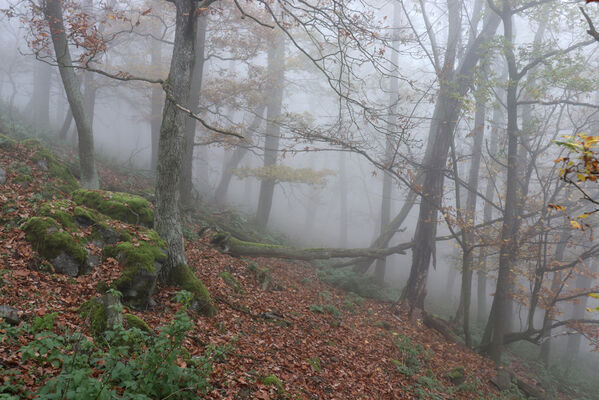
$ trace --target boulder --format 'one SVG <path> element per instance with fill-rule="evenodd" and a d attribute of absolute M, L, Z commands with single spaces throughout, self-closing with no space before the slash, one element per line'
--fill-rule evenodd
<path fill-rule="evenodd" d="M 3 304 L 1 305 L 0 306 L 0 319 L 2 319 L 7 323 L 12 325 L 16 325 L 19 324 L 20 320 L 19 314 L 17 309 L 13 307 L 8 305 Z"/>

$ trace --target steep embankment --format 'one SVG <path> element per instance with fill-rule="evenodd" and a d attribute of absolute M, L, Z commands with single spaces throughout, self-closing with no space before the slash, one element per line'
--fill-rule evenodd
<path fill-rule="evenodd" d="M 206 396 L 217 399 L 480 399 L 511 398 L 510 394 L 499 394 L 489 382 L 494 373 L 491 363 L 472 352 L 447 341 L 436 332 L 403 316 L 393 318 L 388 304 L 365 299 L 329 286 L 320 281 L 314 267 L 309 264 L 268 259 L 237 259 L 210 248 L 208 235 L 198 236 L 199 226 L 190 225 L 188 229 L 187 254 L 189 264 L 209 289 L 219 308 L 217 315 L 209 318 L 193 316 L 192 327 L 182 339 L 190 357 L 177 357 L 176 364 L 186 369 L 194 358 L 204 355 L 208 345 L 212 367 Z M 46 316 L 56 313 L 47 327 L 61 335 L 67 332 L 82 332 L 91 341 L 90 318 L 81 317 L 81 305 L 94 298 L 120 278 L 127 267 L 110 256 L 86 264 L 85 273 L 72 276 L 57 273 L 33 248 L 38 246 L 24 230 L 27 220 L 44 214 L 44 204 L 61 199 L 64 205 L 46 210 L 58 220 L 57 212 L 75 216 L 75 204 L 71 194 L 76 184 L 63 164 L 48 156 L 35 142 L 17 143 L 3 137 L 0 141 L 0 165 L 7 178 L 0 181 L 0 305 L 17 309 L 20 324 L 38 325 L 38 329 L 31 329 L 12 336 L 7 325 L 0 329 L 0 390 L 26 399 L 65 368 L 65 361 L 50 363 L 35 357 L 24 357 L 22 348 L 32 342 Z M 181 305 L 174 300 L 179 288 L 159 285 L 147 310 L 143 312 L 125 307 L 124 312 L 142 318 L 153 331 L 169 323 Z M 58 226 L 55 230 L 70 232 L 75 238 L 93 234 L 94 227 L 101 225 L 113 232 L 121 232 L 112 245 L 129 242 L 134 248 L 151 236 L 146 229 L 131 223 L 103 219 L 69 229 Z M 117 177 L 107 168 L 101 168 L 103 182 L 127 182 L 126 177 Z M 89 258 L 100 251 L 93 243 L 86 246 Z M 125 327 L 134 326 L 136 320 L 126 317 Z M 90 368 L 89 376 L 98 376 L 98 368 Z M 116 388 L 115 393 L 123 394 L 126 389 Z M 101 347 L 101 336 L 94 341 Z M 78 352 L 76 345 L 69 354 Z"/>

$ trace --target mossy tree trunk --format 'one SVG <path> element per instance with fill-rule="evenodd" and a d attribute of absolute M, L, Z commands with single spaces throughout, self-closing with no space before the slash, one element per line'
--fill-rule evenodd
<path fill-rule="evenodd" d="M 150 168 L 153 174 L 156 172 L 158 156 L 158 146 L 160 134 L 161 119 L 164 101 L 164 94 L 162 88 L 158 85 L 153 85 L 151 91 L 150 118 L 151 140 L 151 157 Z M 154 67 L 161 65 L 162 54 L 161 53 L 161 43 L 155 39 L 152 43 L 150 55 L 151 55 L 151 63 Z"/>
<path fill-rule="evenodd" d="M 205 57 L 204 53 L 206 32 L 208 19 L 206 15 L 202 14 L 198 16 L 198 24 L 196 38 L 195 58 L 192 76 L 189 102 L 190 110 L 196 114 L 199 110 L 199 104 L 201 92 Z M 192 118 L 187 118 L 185 125 L 185 143 L 181 176 L 180 188 L 181 196 L 181 205 L 186 206 L 191 205 L 193 200 L 193 184 L 192 180 L 193 176 L 193 164 L 194 144 L 196 129 L 196 120 Z"/>
<path fill-rule="evenodd" d="M 158 153 L 156 183 L 155 217 L 154 221 L 155 229 L 167 245 L 168 256 L 159 273 L 159 279 L 176 284 L 193 293 L 197 311 L 210 316 L 215 311 L 208 292 L 186 264 L 185 251 L 180 212 L 180 180 L 185 143 L 185 124 L 187 117 L 177 106 L 188 107 L 191 84 L 195 58 L 195 43 L 197 31 L 197 15 L 203 13 L 210 0 L 199 2 L 192 0 L 174 0 L 176 11 L 176 25 L 174 45 L 169 74 L 165 87 L 166 96 L 160 133 Z"/>
<path fill-rule="evenodd" d="M 359 248 L 354 249 L 336 248 L 310 248 L 302 249 L 283 246 L 243 241 L 236 239 L 225 233 L 226 234 L 217 234 L 212 238 L 212 243 L 219 251 L 238 256 L 267 257 L 310 261 L 311 260 L 338 258 L 369 257 L 374 259 L 385 257 L 392 254 L 402 254 L 413 246 L 412 242 L 402 244 L 385 249 Z"/>
<path fill-rule="evenodd" d="M 264 152 L 264 167 L 275 165 L 277 160 L 280 137 L 280 126 L 278 120 L 281 114 L 283 96 L 285 53 L 285 39 L 282 32 L 277 30 L 270 33 L 273 35 L 269 45 L 267 57 L 267 70 L 269 85 L 269 93 L 267 105 L 267 123 Z M 261 181 L 256 218 L 256 224 L 258 229 L 263 229 L 266 227 L 272 207 L 273 196 L 276 183 L 274 179 L 265 179 Z"/>
<path fill-rule="evenodd" d="M 75 73 L 69 49 L 63 18 L 62 4 L 60 0 L 47 0 L 45 10 L 45 17 L 48 22 L 59 70 L 71 111 L 77 127 L 78 135 L 78 143 L 81 173 L 81 183 L 84 188 L 95 189 L 99 188 L 99 181 L 95 165 L 93 132 L 90 117 L 87 112 L 82 94 L 80 88 L 79 80 Z"/>

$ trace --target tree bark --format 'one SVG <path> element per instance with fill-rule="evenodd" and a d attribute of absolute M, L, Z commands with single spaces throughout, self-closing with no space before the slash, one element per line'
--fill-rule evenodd
<path fill-rule="evenodd" d="M 46 2 L 45 15 L 49 25 L 59 70 L 72 113 L 78 130 L 78 141 L 81 175 L 81 184 L 84 188 L 95 189 L 99 189 L 99 181 L 95 165 L 94 154 L 93 132 L 90 117 L 87 113 L 83 97 L 80 90 L 79 80 L 75 74 L 67 40 L 66 32 L 64 27 L 62 7 L 60 0 L 49 0 Z"/>
<path fill-rule="evenodd" d="M 156 173 L 158 154 L 158 146 L 160 134 L 161 120 L 164 101 L 164 93 L 162 89 L 159 85 L 152 85 L 151 92 L 150 117 L 151 143 L 151 153 L 150 168 L 153 173 Z M 162 46 L 160 42 L 153 39 L 150 53 L 152 66 L 159 67 L 162 62 Z"/>
<path fill-rule="evenodd" d="M 195 43 L 197 27 L 196 8 L 197 1 L 192 0 L 175 0 L 176 14 L 176 27 L 173 51 L 168 79 L 165 85 L 166 96 L 160 133 L 156 182 L 155 218 L 154 223 L 155 229 L 167 244 L 168 250 L 168 257 L 160 273 L 160 278 L 166 281 L 170 279 L 172 271 L 186 263 L 179 204 L 180 194 L 179 187 L 182 168 L 182 156 L 184 152 L 184 130 L 187 117 L 176 105 L 187 107 L 189 103 L 189 99 L 195 55 Z"/>
<path fill-rule="evenodd" d="M 278 120 L 281 114 L 283 96 L 285 53 L 285 38 L 281 32 L 276 31 L 271 33 L 274 35 L 268 49 L 267 60 L 267 72 L 269 83 L 269 95 L 267 105 L 267 122 L 264 152 L 264 166 L 266 167 L 275 165 L 277 160 L 280 137 L 280 126 Z M 256 225 L 258 229 L 262 230 L 266 228 L 271 210 L 275 186 L 276 182 L 272 179 L 265 179 L 261 181 L 256 218 Z"/>
<path fill-rule="evenodd" d="M 191 84 L 189 102 L 190 108 L 194 113 L 198 113 L 202 84 L 204 64 L 205 62 L 205 43 L 207 24 L 208 20 L 206 15 L 200 15 L 198 18 L 196 38 L 196 45 L 194 65 Z M 193 164 L 194 144 L 196 128 L 196 120 L 192 118 L 187 118 L 185 125 L 185 138 L 180 187 L 181 196 L 180 200 L 182 205 L 186 207 L 190 206 L 193 201 L 193 184 L 192 180 L 193 176 Z"/>

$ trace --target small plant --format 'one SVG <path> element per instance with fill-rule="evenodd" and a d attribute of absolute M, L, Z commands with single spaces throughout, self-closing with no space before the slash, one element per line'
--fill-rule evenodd
<path fill-rule="evenodd" d="M 337 318 L 341 317 L 342 315 L 342 314 L 338 308 L 336 306 L 327 304 L 328 305 L 324 305 L 324 310 L 329 314 Z"/>
<path fill-rule="evenodd" d="M 282 393 L 284 390 L 282 381 L 275 375 L 272 374 L 267 376 L 262 379 L 262 383 L 267 386 L 273 386 L 277 388 L 277 393 Z"/>
<path fill-rule="evenodd" d="M 319 358 L 315 357 L 307 360 L 308 362 L 316 372 L 321 372 L 322 370 L 322 366 Z"/>
<path fill-rule="evenodd" d="M 323 307 L 319 305 L 311 305 L 309 308 L 309 309 L 312 313 L 316 313 L 323 314 L 325 313 L 325 311 Z"/>
<path fill-rule="evenodd" d="M 41 316 L 36 316 L 31 326 L 31 328 L 33 333 L 38 333 L 44 331 L 51 331 L 53 328 L 55 319 L 59 315 L 55 312 Z"/>

